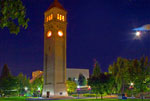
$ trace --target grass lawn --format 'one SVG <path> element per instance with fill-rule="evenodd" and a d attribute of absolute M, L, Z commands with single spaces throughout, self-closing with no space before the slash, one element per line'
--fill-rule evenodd
<path fill-rule="evenodd" d="M 113 99 L 102 99 L 104 100 L 98 99 L 73 99 L 71 100 L 58 100 L 61 101 L 142 101 L 141 99 L 129 99 L 125 100 Z M 25 100 L 28 98 L 26 97 L 11 97 L 7 98 L 0 98 L 0 101 L 35 101 L 36 100 L 31 100 Z M 150 99 L 144 99 L 143 101 L 149 101 L 150 101 Z M 57 101 L 55 100 L 49 100 L 51 101 Z M 40 101 L 42 100 L 37 100 L 36 101 Z M 48 101 L 48 100 L 44 100 L 47 101 Z"/>
<path fill-rule="evenodd" d="M 27 97 L 9 97 L 7 98 L 0 98 L 0 101 L 25 101 Z"/>

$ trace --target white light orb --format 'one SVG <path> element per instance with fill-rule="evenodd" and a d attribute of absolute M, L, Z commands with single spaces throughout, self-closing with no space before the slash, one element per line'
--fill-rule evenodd
<path fill-rule="evenodd" d="M 25 91 L 29 90 L 28 89 L 28 87 L 24 87 Z"/>
<path fill-rule="evenodd" d="M 131 86 L 135 85 L 133 84 L 135 83 L 131 83 Z"/>
<path fill-rule="evenodd" d="M 140 37 L 141 36 L 141 32 L 137 31 L 136 34 L 137 37 Z"/>

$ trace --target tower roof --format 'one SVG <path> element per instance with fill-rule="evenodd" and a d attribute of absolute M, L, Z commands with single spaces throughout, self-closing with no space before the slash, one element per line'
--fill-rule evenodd
<path fill-rule="evenodd" d="M 65 10 L 58 0 L 53 0 L 55 1 L 51 4 L 47 10 L 51 9 L 51 8 L 55 7 Z"/>

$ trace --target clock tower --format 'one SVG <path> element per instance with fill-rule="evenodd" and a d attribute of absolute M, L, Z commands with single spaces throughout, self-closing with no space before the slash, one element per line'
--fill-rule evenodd
<path fill-rule="evenodd" d="M 45 15 L 44 22 L 44 82 L 42 96 L 47 98 L 55 96 L 68 96 L 66 86 L 66 38 L 67 20 L 67 12 L 59 2 L 58 0 L 54 0 L 52 4 L 50 6 L 45 12 L 44 17 Z"/>

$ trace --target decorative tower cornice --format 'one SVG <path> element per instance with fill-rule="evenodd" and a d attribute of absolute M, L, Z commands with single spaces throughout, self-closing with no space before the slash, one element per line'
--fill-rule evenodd
<path fill-rule="evenodd" d="M 66 10 L 64 8 L 58 0 L 54 0 L 52 4 L 51 4 L 47 10 L 48 10 L 54 7 L 61 8 L 59 9 Z"/>

